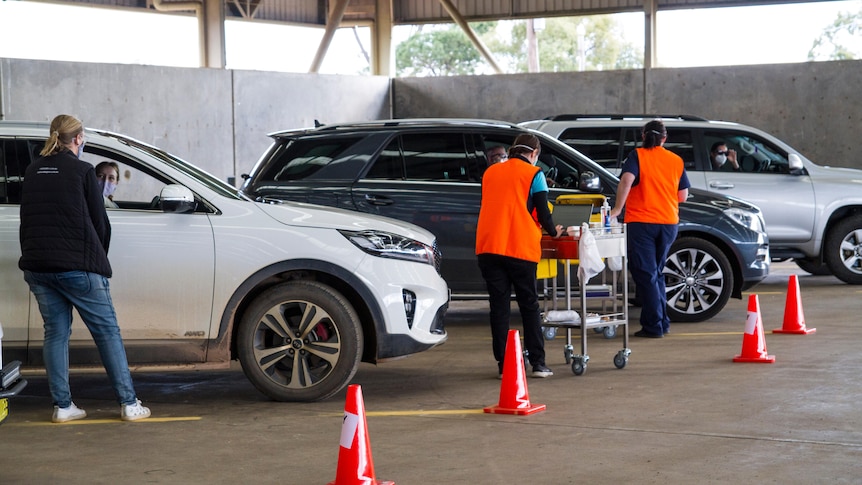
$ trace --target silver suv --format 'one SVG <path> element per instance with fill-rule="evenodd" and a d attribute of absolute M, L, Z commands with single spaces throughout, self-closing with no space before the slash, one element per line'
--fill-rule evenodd
<path fill-rule="evenodd" d="M 755 128 L 736 123 L 713 121 L 691 116 L 661 116 L 668 130 L 668 140 L 665 146 L 683 158 L 692 186 L 744 199 L 760 207 L 764 216 L 773 261 L 792 259 L 803 269 L 814 274 L 832 274 L 848 284 L 862 284 L 862 170 L 817 166 L 792 147 L 771 135 Z M 526 122 L 521 125 L 542 131 L 568 144 L 617 174 L 622 162 L 639 141 L 641 128 L 653 115 L 558 115 L 546 119 Z M 737 154 L 740 171 L 713 170 L 710 157 L 711 146 L 720 141 Z"/>

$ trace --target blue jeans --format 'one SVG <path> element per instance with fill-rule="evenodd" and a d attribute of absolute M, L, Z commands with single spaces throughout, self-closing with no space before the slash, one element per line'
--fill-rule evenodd
<path fill-rule="evenodd" d="M 627 227 L 628 237 L 628 266 L 636 287 L 636 294 L 642 304 L 640 323 L 644 331 L 651 334 L 661 335 L 669 331 L 670 319 L 666 311 L 667 307 L 665 279 L 662 273 L 670 247 L 676 238 L 678 225 L 672 224 L 628 223 Z"/>
<path fill-rule="evenodd" d="M 486 284 L 489 297 L 489 314 L 492 337 L 492 346 L 493 354 L 502 372 L 510 321 L 511 294 L 514 289 L 523 325 L 524 348 L 528 351 L 529 362 L 534 366 L 545 365 L 545 355 L 541 324 L 541 315 L 538 301 L 536 273 L 537 263 L 494 254 L 479 254 L 478 263 Z"/>
<path fill-rule="evenodd" d="M 72 403 L 69 382 L 69 347 L 72 319 L 72 307 L 76 309 L 92 335 L 119 404 L 134 404 L 136 399 L 125 351 L 110 293 L 108 279 L 102 275 L 81 271 L 73 271 L 57 273 L 39 273 L 24 270 L 24 278 L 36 298 L 44 323 L 45 334 L 43 351 L 50 392 L 55 405 L 64 409 Z"/>

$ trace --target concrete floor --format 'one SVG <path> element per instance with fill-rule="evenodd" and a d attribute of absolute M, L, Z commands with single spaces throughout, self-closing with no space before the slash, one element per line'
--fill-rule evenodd
<path fill-rule="evenodd" d="M 437 349 L 376 367 L 364 363 L 353 382 L 362 386 L 376 477 L 402 485 L 444 483 L 470 484 L 677 483 L 862 483 L 862 354 L 858 347 L 862 290 L 829 277 L 812 277 L 783 264 L 774 266 L 769 280 L 757 286 L 769 353 L 776 356 L 775 364 L 748 364 L 731 362 L 740 352 L 748 298 L 732 300 L 721 314 L 706 323 L 672 325 L 671 334 L 662 340 L 630 339 L 631 358 L 624 370 L 615 369 L 612 358 L 622 345 L 622 336 L 608 340 L 595 333 L 588 337 L 589 364 L 585 375 L 575 376 L 564 360 L 562 335 L 545 345 L 554 377 L 527 380 L 531 403 L 547 405 L 547 411 L 524 417 L 484 414 L 480 409 L 497 403 L 501 386 L 491 354 L 485 302 L 454 303 L 448 317 L 449 342 Z M 0 429 L 0 484 L 201 483 L 326 484 L 335 479 L 346 390 L 327 402 L 307 404 L 276 403 L 264 399 L 236 368 L 229 371 L 134 374 L 138 394 L 153 411 L 155 417 L 138 423 L 122 423 L 103 375 L 75 375 L 72 382 L 75 402 L 90 413 L 86 420 L 62 425 L 50 424 L 51 405 L 44 376 L 32 376 L 23 396 L 10 402 L 10 417 Z M 782 325 L 787 278 L 798 273 L 807 327 L 818 328 L 811 336 L 769 334 Z"/>

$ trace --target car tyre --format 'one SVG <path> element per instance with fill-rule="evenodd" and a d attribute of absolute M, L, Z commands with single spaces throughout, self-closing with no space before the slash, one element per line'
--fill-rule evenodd
<path fill-rule="evenodd" d="M 827 276 L 832 274 L 832 273 L 828 266 L 818 258 L 814 258 L 812 259 L 794 259 L 794 261 L 798 267 L 812 275 L 819 276 Z"/>
<path fill-rule="evenodd" d="M 824 251 L 825 260 L 832 274 L 846 283 L 857 285 L 862 284 L 862 217 L 856 216 L 843 219 L 830 229 L 827 234 Z"/>
<path fill-rule="evenodd" d="M 293 281 L 275 286 L 265 291 L 252 302 L 241 321 L 237 337 L 238 354 L 244 373 L 257 389 L 272 399 L 279 401 L 317 401 L 330 397 L 345 387 L 357 371 L 361 357 L 362 328 L 356 312 L 344 297 L 329 286 L 313 281 Z"/>
<path fill-rule="evenodd" d="M 706 320 L 714 316 L 723 309 L 730 297 L 734 286 L 734 278 L 730 263 L 725 254 L 714 244 L 706 240 L 690 237 L 681 237 L 672 244 L 663 273 L 665 277 L 668 316 L 674 322 L 698 322 Z"/>

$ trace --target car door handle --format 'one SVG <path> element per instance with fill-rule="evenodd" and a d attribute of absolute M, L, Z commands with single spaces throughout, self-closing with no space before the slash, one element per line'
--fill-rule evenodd
<path fill-rule="evenodd" d="M 376 196 L 371 194 L 366 194 L 364 197 L 367 202 L 372 205 L 382 206 L 389 205 L 393 204 L 392 198 Z"/>
<path fill-rule="evenodd" d="M 731 189 L 735 187 L 736 186 L 732 183 L 726 182 L 710 182 L 709 187 L 715 189 Z"/>

